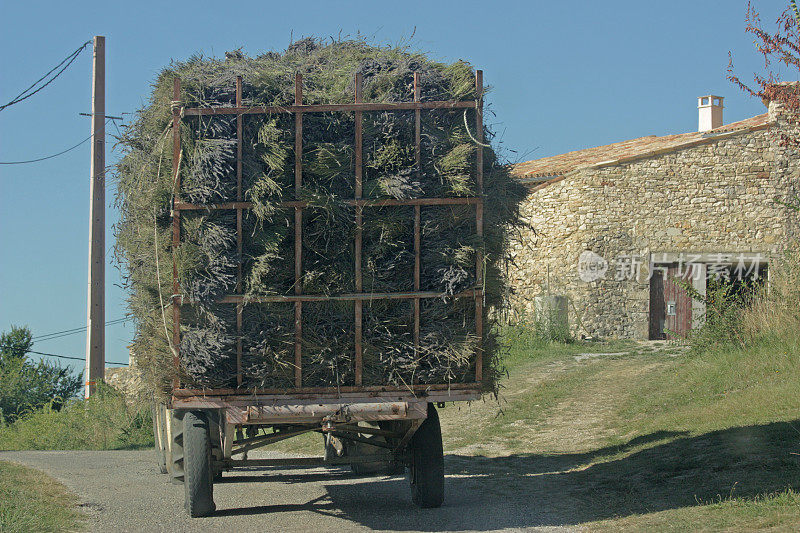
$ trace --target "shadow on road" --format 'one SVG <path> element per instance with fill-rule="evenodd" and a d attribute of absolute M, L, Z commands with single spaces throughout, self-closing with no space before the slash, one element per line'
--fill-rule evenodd
<path fill-rule="evenodd" d="M 219 510 L 214 513 L 214 517 L 235 516 L 242 516 L 266 514 L 281 512 L 312 511 L 321 514 L 329 514 L 333 515 L 337 514 L 335 506 L 331 501 L 325 501 L 328 497 L 324 495 L 304 503 L 298 504 L 266 505 L 244 508 L 227 509 Z"/>
<path fill-rule="evenodd" d="M 730 496 L 749 497 L 791 488 L 800 489 L 800 456 L 792 454 L 800 452 L 800 420 L 734 428 L 693 436 L 671 432 L 660 432 L 636 438 L 622 446 L 605 448 L 577 454 L 521 455 L 494 458 L 451 455 L 446 456 L 447 485 L 445 505 L 439 510 L 420 510 L 411 505 L 407 480 L 400 478 L 372 478 L 354 482 L 351 476 L 335 472 L 327 477 L 326 494 L 304 504 L 221 510 L 218 515 L 256 514 L 305 510 L 339 517 L 373 529 L 438 531 L 485 530 L 578 524 L 612 517 L 654 512 L 716 501 Z M 288 483 L 319 478 L 316 472 L 305 478 L 303 473 L 287 475 L 282 481 Z"/>

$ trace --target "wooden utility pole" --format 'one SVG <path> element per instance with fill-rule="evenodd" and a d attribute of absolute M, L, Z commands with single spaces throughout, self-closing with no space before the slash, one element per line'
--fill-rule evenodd
<path fill-rule="evenodd" d="M 93 67 L 91 125 L 92 138 L 91 149 L 90 188 L 89 266 L 88 279 L 87 326 L 85 385 L 85 397 L 89 397 L 95 390 L 97 381 L 104 379 L 105 357 L 105 307 L 104 303 L 105 281 L 105 36 L 95 36 L 93 46 Z"/>

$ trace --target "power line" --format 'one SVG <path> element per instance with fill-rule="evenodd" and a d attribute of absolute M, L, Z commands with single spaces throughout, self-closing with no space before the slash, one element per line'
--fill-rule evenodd
<path fill-rule="evenodd" d="M 10 106 L 18 103 L 34 95 L 49 85 L 69 67 L 91 41 L 87 41 L 44 75 L 37 80 L 29 87 L 5 105 L 0 106 L 0 111 Z M 65 65 L 57 73 L 44 84 L 32 91 L 31 90 L 62 66 Z"/>
<path fill-rule="evenodd" d="M 92 134 L 75 145 L 62 151 L 55 154 L 50 155 L 34 159 L 20 161 L 0 162 L 0 165 L 10 165 L 25 164 L 43 161 L 49 159 L 57 157 L 73 150 L 79 147 L 94 137 L 94 134 Z M 108 119 L 106 122 L 106 124 L 113 119 Z"/>
<path fill-rule="evenodd" d="M 73 360 L 84 361 L 87 359 L 83 358 L 47 353 L 30 350 L 27 350 L 26 353 L 31 353 L 39 355 L 59 358 Z M 116 362 L 106 361 L 106 364 L 121 365 L 128 366 L 128 363 L 122 363 Z"/>
<path fill-rule="evenodd" d="M 45 337 L 49 337 L 66 333 L 74 332 L 78 332 L 86 329 L 86 326 L 79 327 L 73 328 L 66 330 L 60 331 L 47 334 L 43 334 L 38 336 L 32 337 L 32 340 L 37 340 L 41 339 Z M 125 317 L 121 318 L 110 320 L 105 323 L 106 326 L 130 320 L 133 317 Z"/>
<path fill-rule="evenodd" d="M 32 337 L 32 340 L 40 340 L 48 337 L 59 336 L 63 334 L 68 334 L 77 333 L 86 329 L 86 326 L 82 326 L 80 327 L 72 328 L 70 329 Z M 107 321 L 105 324 L 106 326 L 126 321 L 130 319 L 130 317 L 123 318 Z"/>
<path fill-rule="evenodd" d="M 23 100 L 31 96 L 45 87 L 55 79 L 64 69 L 57 74 L 54 78 L 47 82 L 44 86 L 29 94 L 23 97 L 24 95 L 50 74 L 57 69 L 69 59 L 71 63 L 67 64 L 68 67 L 77 56 L 91 41 L 86 41 L 77 49 L 44 75 L 34 82 L 31 86 L 26 89 L 16 97 L 10 103 L 0 107 L 1 110 L 8 106 Z"/>
<path fill-rule="evenodd" d="M 53 333 L 40 335 L 32 338 L 33 341 L 40 341 L 49 340 L 66 336 L 80 333 L 86 330 L 86 325 L 81 327 L 78 327 Z M 131 317 L 125 317 L 123 318 L 111 320 L 105 323 L 105 327 L 112 325 L 123 323 L 131 319 Z"/>
<path fill-rule="evenodd" d="M 41 352 L 29 349 L 24 352 L 29 353 L 45 356 L 71 360 L 85 361 L 87 359 L 72 356 L 68 356 L 64 355 Z M 116 362 L 106 361 L 106 364 L 110 364 L 128 366 L 128 363 L 122 363 Z M 3 345 L 5 346 L 0 346 L 0 348 L 13 349 L 13 346 L 9 345 Z"/>

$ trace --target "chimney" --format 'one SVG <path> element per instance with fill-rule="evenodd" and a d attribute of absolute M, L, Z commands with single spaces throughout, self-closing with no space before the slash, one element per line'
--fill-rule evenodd
<path fill-rule="evenodd" d="M 698 132 L 706 132 L 723 126 L 723 97 L 712 95 L 698 97 L 699 121 Z"/>

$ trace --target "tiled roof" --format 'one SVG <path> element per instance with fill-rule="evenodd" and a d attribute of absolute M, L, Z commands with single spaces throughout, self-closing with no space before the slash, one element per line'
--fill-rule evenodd
<path fill-rule="evenodd" d="M 693 132 L 663 136 L 652 135 L 593 148 L 585 149 L 517 164 L 512 167 L 512 174 L 525 183 L 532 185 L 539 185 L 547 181 L 546 178 L 557 178 L 569 172 L 583 168 L 604 166 L 660 154 L 726 137 L 730 135 L 765 128 L 769 122 L 768 113 L 729 124 L 707 132 Z"/>

